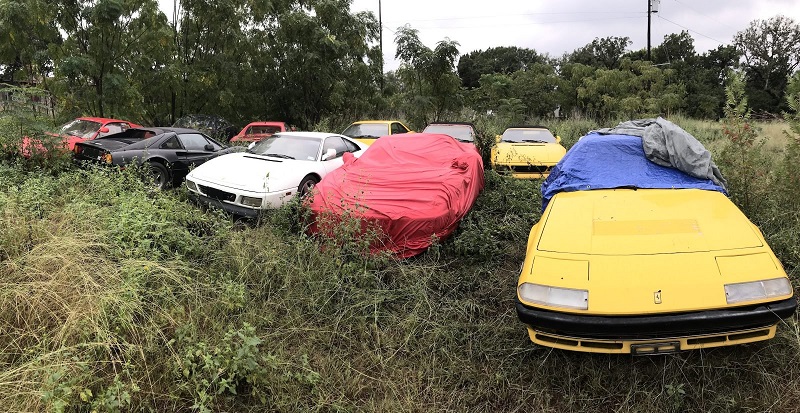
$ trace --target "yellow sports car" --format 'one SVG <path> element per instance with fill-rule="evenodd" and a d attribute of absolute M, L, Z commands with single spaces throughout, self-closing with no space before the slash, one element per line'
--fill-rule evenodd
<path fill-rule="evenodd" d="M 560 144 L 561 138 L 553 135 L 550 130 L 542 126 L 514 126 L 505 130 L 503 134 L 497 137 L 497 142 L 491 152 L 491 161 L 493 169 L 501 172 L 506 171 L 516 178 L 532 179 L 547 178 L 553 166 L 557 164 L 564 155 L 567 150 Z"/>
<path fill-rule="evenodd" d="M 762 341 L 774 337 L 778 323 L 795 313 L 797 304 L 788 276 L 756 226 L 727 198 L 724 187 L 709 179 L 697 178 L 679 170 L 649 161 L 642 150 L 642 139 L 634 136 L 589 134 L 574 145 L 542 185 L 543 215 L 530 231 L 526 257 L 518 280 L 516 310 L 534 344 L 582 352 L 653 354 Z"/>
<path fill-rule="evenodd" d="M 392 135 L 406 133 L 413 133 L 413 131 L 401 122 L 396 120 L 366 120 L 354 122 L 345 129 L 341 134 L 347 136 L 367 145 L 369 145 L 382 136 Z"/>

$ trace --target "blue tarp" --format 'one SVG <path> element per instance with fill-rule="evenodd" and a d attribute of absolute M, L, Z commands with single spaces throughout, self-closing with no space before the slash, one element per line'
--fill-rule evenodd
<path fill-rule="evenodd" d="M 618 188 L 622 187 L 667 189 L 672 188 L 692 188 L 717 191 L 727 194 L 723 188 L 709 179 L 695 178 L 677 169 L 659 165 L 646 158 L 640 137 L 625 135 L 605 135 L 591 133 L 579 140 L 553 169 L 541 188 L 543 197 L 542 206 L 543 212 L 551 198 L 557 193 L 586 190 Z"/>

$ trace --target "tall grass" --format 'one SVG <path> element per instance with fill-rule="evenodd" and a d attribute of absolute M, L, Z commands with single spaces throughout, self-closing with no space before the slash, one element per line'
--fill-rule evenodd
<path fill-rule="evenodd" d="M 135 168 L 125 171 L 64 169 L 44 171 L 7 161 L 0 163 L 0 395 L 1 411 L 476 411 L 616 411 L 620 412 L 739 411 L 796 411 L 800 396 L 800 330 L 794 319 L 780 326 L 777 339 L 762 343 L 645 358 L 582 354 L 533 346 L 513 308 L 515 286 L 528 232 L 541 213 L 540 181 L 515 181 L 487 170 L 485 190 L 456 233 L 419 257 L 401 262 L 385 256 L 356 255 L 370 240 L 340 232 L 336 242 L 303 234 L 294 221 L 299 212 L 288 207 L 265 216 L 259 225 L 238 225 L 225 216 L 193 206 L 182 189 L 162 193 L 143 185 Z M 759 224 L 797 286 L 799 219 L 782 205 L 800 198 L 800 186 L 789 186 L 788 177 L 797 177 L 796 148 L 788 144 L 779 152 L 794 155 L 770 160 L 767 199 L 751 218 Z M 562 136 L 567 146 L 588 130 L 614 125 L 561 121 L 547 124 Z M 719 123 L 687 123 L 699 139 L 726 147 Z M 503 126 L 488 121 L 477 124 L 489 136 Z"/>

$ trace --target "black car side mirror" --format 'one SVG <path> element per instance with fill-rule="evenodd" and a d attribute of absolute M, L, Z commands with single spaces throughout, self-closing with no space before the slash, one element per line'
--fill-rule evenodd
<path fill-rule="evenodd" d="M 214 146 L 210 144 L 207 144 L 204 146 L 204 150 L 213 152 L 214 150 L 215 152 Z"/>

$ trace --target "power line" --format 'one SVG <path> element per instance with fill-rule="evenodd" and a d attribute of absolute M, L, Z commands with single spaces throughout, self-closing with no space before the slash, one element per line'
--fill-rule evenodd
<path fill-rule="evenodd" d="M 635 17 L 629 17 L 607 18 L 592 19 L 570 20 L 551 21 L 545 22 L 527 22 L 511 24 L 507 22 L 501 22 L 493 24 L 452 26 L 414 26 L 415 29 L 429 29 L 427 30 L 435 29 L 439 30 L 460 29 L 473 29 L 478 28 L 501 27 L 523 26 L 540 25 L 545 25 L 567 23 L 592 22 L 599 21 L 626 20 L 642 18 L 639 16 Z"/>
<path fill-rule="evenodd" d="M 721 22 L 715 18 L 701 12 L 695 9 L 689 5 L 678 0 L 672 0 L 674 1 L 702 16 L 714 21 L 715 22 L 729 28 L 729 29 L 738 30 L 738 29 L 731 26 L 722 22 Z"/>
<path fill-rule="evenodd" d="M 585 15 L 614 14 L 621 14 L 634 15 L 630 17 L 639 17 L 647 12 L 606 11 L 605 12 L 552 12 L 530 13 L 519 13 L 511 14 L 493 15 L 471 16 L 437 18 L 423 19 L 415 19 L 414 22 L 437 21 L 464 20 L 478 19 L 483 20 L 493 18 L 500 18 L 522 16 L 540 16 L 563 15 Z"/>
<path fill-rule="evenodd" d="M 720 44 L 724 44 L 727 42 L 723 42 L 711 37 L 696 31 L 680 24 L 663 17 L 663 13 L 659 13 L 657 16 L 661 19 L 662 19 L 677 26 L 687 30 L 688 31 L 698 35 L 714 41 Z"/>

